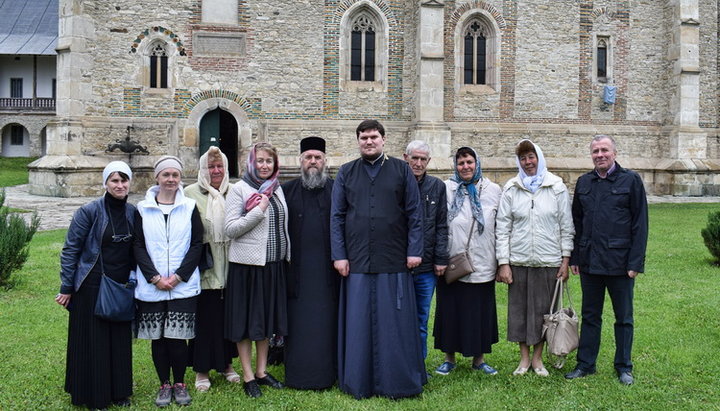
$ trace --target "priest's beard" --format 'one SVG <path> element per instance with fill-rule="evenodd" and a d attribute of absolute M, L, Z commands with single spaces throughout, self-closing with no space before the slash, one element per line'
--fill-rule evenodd
<path fill-rule="evenodd" d="M 301 178 L 303 187 L 307 189 L 314 189 L 319 188 L 324 186 L 326 181 L 328 177 L 326 167 L 321 170 L 315 168 L 311 168 L 307 169 L 301 169 Z"/>

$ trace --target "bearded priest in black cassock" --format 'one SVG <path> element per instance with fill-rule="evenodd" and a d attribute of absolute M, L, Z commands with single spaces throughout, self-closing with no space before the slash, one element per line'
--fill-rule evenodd
<path fill-rule="evenodd" d="M 285 340 L 285 382 L 287 386 L 299 389 L 324 389 L 333 386 L 337 378 L 337 340 L 339 277 L 333 266 L 330 254 L 330 239 L 329 224 L 333 180 L 328 178 L 325 161 L 325 140 L 318 137 L 307 137 L 300 141 L 301 177 L 288 182 L 282 185 L 289 211 L 288 220 L 292 258 L 290 271 L 288 275 L 288 335 Z"/>

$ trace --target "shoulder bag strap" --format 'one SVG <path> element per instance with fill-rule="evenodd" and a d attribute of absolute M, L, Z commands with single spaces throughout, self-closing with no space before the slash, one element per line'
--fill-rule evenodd
<path fill-rule="evenodd" d="M 572 303 L 572 299 L 570 295 L 569 288 L 567 282 L 563 282 L 563 287 L 567 296 L 568 303 L 568 307 L 574 311 L 574 308 Z"/>
<path fill-rule="evenodd" d="M 560 306 L 558 310 L 562 308 L 562 284 L 561 286 L 562 281 L 561 279 L 557 279 L 556 284 L 554 289 L 552 301 L 548 311 L 549 314 L 552 314 L 556 312 L 555 309 L 556 301 L 558 301 L 558 294 L 559 296 L 559 302 L 558 302 Z"/>
<path fill-rule="evenodd" d="M 475 220 L 473 216 L 472 221 L 471 228 L 469 233 L 468 238 L 465 249 L 466 254 L 467 253 L 469 252 L 470 242 L 472 237 L 475 224 Z"/>

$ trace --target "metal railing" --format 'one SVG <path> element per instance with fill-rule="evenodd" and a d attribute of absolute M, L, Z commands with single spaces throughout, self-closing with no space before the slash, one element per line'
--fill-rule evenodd
<path fill-rule="evenodd" d="M 56 106 L 56 100 L 53 98 L 0 98 L 0 110 L 27 110 L 54 111 Z"/>

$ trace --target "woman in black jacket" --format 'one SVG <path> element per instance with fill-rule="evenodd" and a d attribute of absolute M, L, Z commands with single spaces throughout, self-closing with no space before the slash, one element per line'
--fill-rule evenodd
<path fill-rule="evenodd" d="M 127 203 L 127 199 L 132 172 L 127 164 L 121 161 L 113 161 L 103 170 L 103 184 L 106 189 L 104 196 L 89 203 L 77 210 L 70 225 L 61 255 L 61 288 L 54 300 L 69 310 L 69 318 L 65 390 L 70 394 L 73 405 L 102 409 L 112 405 L 129 405 L 132 387 L 131 322 L 111 322 L 96 317 L 94 313 L 102 273 L 120 283 L 127 283 L 134 266 L 132 237 L 135 207 Z"/>

